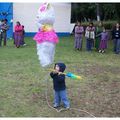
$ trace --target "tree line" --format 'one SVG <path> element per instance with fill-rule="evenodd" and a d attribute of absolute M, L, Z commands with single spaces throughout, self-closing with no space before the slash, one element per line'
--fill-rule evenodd
<path fill-rule="evenodd" d="M 73 23 L 77 21 L 78 20 L 83 22 L 87 22 L 93 20 L 91 21 L 96 21 L 96 20 L 100 21 L 101 19 L 101 21 L 114 20 L 120 20 L 120 3 L 71 3 L 71 23 Z"/>

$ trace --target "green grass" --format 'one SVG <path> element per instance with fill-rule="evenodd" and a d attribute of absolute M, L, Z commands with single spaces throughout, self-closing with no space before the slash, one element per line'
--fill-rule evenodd
<path fill-rule="evenodd" d="M 73 36 L 68 37 L 60 37 L 60 43 L 56 46 L 55 62 L 61 61 L 65 63 L 67 66 L 66 72 L 72 72 L 78 75 L 82 75 L 84 80 L 73 80 L 69 78 L 66 79 L 68 94 L 71 103 L 71 107 L 83 109 L 91 113 L 97 117 L 120 117 L 120 59 L 120 55 L 115 55 L 112 51 L 113 46 L 111 41 L 109 41 L 109 45 L 107 50 L 105 54 L 100 54 L 94 51 L 92 52 L 87 52 L 85 49 L 85 39 L 83 42 L 83 51 L 75 51 L 73 47 L 74 45 Z M 35 42 L 30 38 L 25 39 L 27 45 L 26 47 L 16 48 L 13 45 L 13 41 L 9 40 L 6 47 L 0 48 L 0 116 L 3 117 L 80 117 L 91 117 L 83 112 L 73 111 L 74 110 L 69 111 L 65 111 L 58 113 L 47 106 L 46 99 L 45 100 L 46 84 L 45 77 L 49 73 L 42 68 L 41 68 L 39 64 L 38 58 L 36 52 Z M 52 106 L 53 98 L 52 80 L 49 79 L 48 94 L 49 101 Z"/>

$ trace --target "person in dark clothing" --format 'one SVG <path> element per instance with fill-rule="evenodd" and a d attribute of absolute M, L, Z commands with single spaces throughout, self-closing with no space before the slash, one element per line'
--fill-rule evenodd
<path fill-rule="evenodd" d="M 54 71 L 51 72 L 50 75 L 53 80 L 53 84 L 54 94 L 54 107 L 56 108 L 60 106 L 61 100 L 63 103 L 65 108 L 69 109 L 70 108 L 70 104 L 68 99 L 67 96 L 66 88 L 65 79 L 65 74 L 63 72 L 65 71 L 66 67 L 67 66 L 63 63 L 56 63 L 54 67 Z"/>
<path fill-rule="evenodd" d="M 4 39 L 4 46 L 6 46 L 7 38 L 7 31 L 9 28 L 9 26 L 7 24 L 8 20 L 6 19 L 5 19 L 1 21 L 0 30 L 0 48 L 2 44 L 2 39 Z"/>
<path fill-rule="evenodd" d="M 19 43 L 23 46 L 26 46 L 24 39 L 25 35 L 25 30 L 23 25 L 22 24 L 23 31 L 22 32 L 22 36 L 21 43 Z"/>
<path fill-rule="evenodd" d="M 112 32 L 112 36 L 114 43 L 114 51 L 117 55 L 118 54 L 120 53 L 120 26 L 118 22 Z"/>

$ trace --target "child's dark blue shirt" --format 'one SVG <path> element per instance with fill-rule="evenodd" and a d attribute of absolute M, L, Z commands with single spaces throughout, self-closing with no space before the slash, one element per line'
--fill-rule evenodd
<path fill-rule="evenodd" d="M 50 74 L 51 78 L 52 76 L 53 82 L 53 87 L 55 91 L 59 91 L 64 90 L 66 89 L 65 80 L 65 75 L 64 74 L 60 74 L 52 72 Z M 60 71 L 58 72 L 64 72 L 64 71 L 66 67 L 64 63 L 58 63 L 54 65 L 58 65 L 60 67 Z"/>

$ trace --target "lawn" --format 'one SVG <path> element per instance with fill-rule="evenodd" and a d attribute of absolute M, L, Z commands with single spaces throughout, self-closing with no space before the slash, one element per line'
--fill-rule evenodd
<path fill-rule="evenodd" d="M 59 113 L 52 109 L 48 107 L 46 102 L 46 98 L 45 94 L 47 88 L 48 90 L 48 99 L 51 106 L 53 101 L 53 96 L 52 81 L 49 76 L 48 82 L 49 83 L 46 89 L 46 82 L 45 78 L 49 72 L 42 68 L 39 63 L 36 52 L 35 42 L 30 38 L 25 38 L 27 45 L 26 47 L 16 48 L 13 45 L 13 40 L 9 40 L 6 47 L 0 48 L 0 117 L 90 117 L 89 115 L 81 111 L 70 110 L 64 111 Z M 109 41 L 108 49 L 105 54 L 101 54 L 96 52 L 95 50 L 91 52 L 87 52 L 85 49 L 85 40 L 83 43 L 83 51 L 75 51 L 73 48 L 73 36 L 68 37 L 60 37 L 60 43 L 56 46 L 55 62 L 63 61 L 67 66 L 66 72 L 72 72 L 78 75 L 82 75 L 84 79 L 80 80 L 74 80 L 66 77 L 66 81 L 69 99 L 71 103 L 71 107 L 87 111 L 97 117 L 120 117 L 120 55 L 117 55 L 112 52 L 113 46 L 111 41 Z"/>

